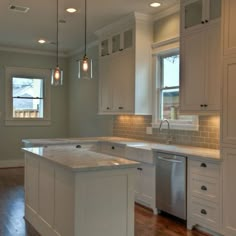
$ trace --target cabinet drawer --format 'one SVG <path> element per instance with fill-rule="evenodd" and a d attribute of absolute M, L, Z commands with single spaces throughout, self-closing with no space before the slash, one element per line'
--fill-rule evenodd
<path fill-rule="evenodd" d="M 193 197 L 191 200 L 190 213 L 189 217 L 190 217 L 198 224 L 202 226 L 204 226 L 213 230 L 217 230 L 219 223 L 220 220 L 218 219 L 220 218 L 219 209 L 218 205 L 210 202 L 198 199 Z"/>
<path fill-rule="evenodd" d="M 220 196 L 219 189 L 219 179 L 215 178 L 214 178 L 192 174 L 190 181 L 191 181 L 191 185 L 190 183 L 191 189 L 191 195 L 197 197 L 217 203 L 219 202 L 219 194 Z"/>
<path fill-rule="evenodd" d="M 101 152 L 112 155 L 117 156 L 124 157 L 125 149 L 124 147 L 116 144 L 104 143 L 102 143 L 101 146 Z"/>
<path fill-rule="evenodd" d="M 215 178 L 219 178 L 219 172 L 220 168 L 218 164 L 206 162 L 204 160 L 202 161 L 196 161 L 190 160 L 189 162 L 190 172 L 193 174 L 197 174 L 199 175 L 211 177 Z"/>

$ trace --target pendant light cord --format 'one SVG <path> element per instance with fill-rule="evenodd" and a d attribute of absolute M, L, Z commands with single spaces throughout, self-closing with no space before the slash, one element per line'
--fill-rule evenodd
<path fill-rule="evenodd" d="M 59 65 L 59 61 L 58 56 L 59 52 L 58 54 L 59 48 L 58 44 L 60 43 L 58 43 L 59 39 L 59 21 L 58 23 L 59 19 L 59 0 L 57 0 L 57 18 L 56 16 L 57 20 L 57 68 Z"/>
<path fill-rule="evenodd" d="M 86 57 L 87 44 L 86 46 L 87 38 L 87 0 L 85 0 L 85 50 L 84 48 L 85 55 Z"/>

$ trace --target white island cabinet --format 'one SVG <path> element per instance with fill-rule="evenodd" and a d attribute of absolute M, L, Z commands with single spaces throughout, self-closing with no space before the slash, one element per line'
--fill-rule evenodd
<path fill-rule="evenodd" d="M 136 162 L 91 151 L 87 149 L 77 148 L 73 145 L 62 146 L 40 147 L 24 148 L 25 154 L 25 217 L 41 235 L 46 236 L 111 236 L 134 236 L 134 176 L 138 163 Z"/>

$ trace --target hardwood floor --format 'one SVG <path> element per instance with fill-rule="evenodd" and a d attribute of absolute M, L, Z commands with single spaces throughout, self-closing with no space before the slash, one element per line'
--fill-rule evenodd
<path fill-rule="evenodd" d="M 23 186 L 24 180 L 24 168 L 12 168 L 10 169 L 0 169 L 0 236 L 40 236 L 29 224 L 27 224 L 23 217 L 24 215 L 24 190 Z M 203 234 L 197 231 L 188 231 L 185 226 L 183 222 L 174 218 L 163 214 L 163 215 L 154 216 L 151 211 L 139 205 L 136 205 L 135 212 L 135 236 L 206 236 L 206 234 Z"/>

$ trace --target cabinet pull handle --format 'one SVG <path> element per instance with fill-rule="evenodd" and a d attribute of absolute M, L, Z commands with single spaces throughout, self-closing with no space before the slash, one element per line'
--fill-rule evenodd
<path fill-rule="evenodd" d="M 206 191 L 207 191 L 207 187 L 203 185 L 202 187 L 201 185 L 201 190 Z"/>
<path fill-rule="evenodd" d="M 204 163 L 201 163 L 200 167 L 206 168 L 208 166 Z"/>
<path fill-rule="evenodd" d="M 206 215 L 207 215 L 207 211 L 204 209 L 202 209 L 201 212 L 201 214 Z"/>
<path fill-rule="evenodd" d="M 115 148 L 113 145 L 112 147 L 113 151 Z"/>
<path fill-rule="evenodd" d="M 118 107 L 119 110 L 120 108 L 120 110 L 124 108 L 122 107 Z"/>
<path fill-rule="evenodd" d="M 140 168 L 138 168 L 136 169 L 142 171 L 144 169 Z"/>

